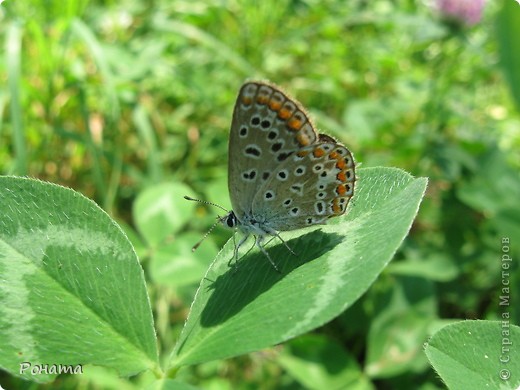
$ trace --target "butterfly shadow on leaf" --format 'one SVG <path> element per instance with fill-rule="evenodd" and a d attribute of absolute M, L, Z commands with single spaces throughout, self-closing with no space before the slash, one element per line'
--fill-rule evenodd
<path fill-rule="evenodd" d="M 274 245 L 268 245 L 266 249 L 280 270 L 280 273 L 274 269 L 264 254 L 257 250 L 253 251 L 239 259 L 236 270 L 232 268 L 212 281 L 207 280 L 207 288 L 213 290 L 201 314 L 201 325 L 205 327 L 215 326 L 238 314 L 248 305 L 275 285 L 304 265 L 319 258 L 342 242 L 345 237 L 336 233 L 326 233 L 318 229 L 287 241 L 288 246 L 293 249 L 297 256 L 291 254 L 285 246 L 281 243 Z"/>

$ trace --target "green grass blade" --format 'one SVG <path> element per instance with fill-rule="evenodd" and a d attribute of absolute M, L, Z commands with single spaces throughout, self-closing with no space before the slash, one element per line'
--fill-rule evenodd
<path fill-rule="evenodd" d="M 6 52 L 7 64 L 8 82 L 10 95 L 11 117 L 13 145 L 15 153 L 15 167 L 12 173 L 19 175 L 27 175 L 28 171 L 27 160 L 27 155 L 24 126 L 22 116 L 22 108 L 20 98 L 21 93 L 20 89 L 21 65 L 22 30 L 20 25 L 16 22 L 12 22 L 7 29 L 6 42 Z"/>
<path fill-rule="evenodd" d="M 497 20 L 497 35 L 500 52 L 500 59 L 503 70 L 508 81 L 510 89 L 518 110 L 520 110 L 520 52 L 518 49 L 518 38 L 520 35 L 520 5 L 512 1 L 505 1 L 502 6 L 502 10 L 498 13 Z"/>
<path fill-rule="evenodd" d="M 256 69 L 233 49 L 213 36 L 207 33 L 193 25 L 178 21 L 158 19 L 155 23 L 156 28 L 170 33 L 178 34 L 196 42 L 214 51 L 216 55 L 228 61 L 230 65 L 246 75 L 252 75 L 256 73 Z"/>
<path fill-rule="evenodd" d="M 77 18 L 72 24 L 72 31 L 85 43 L 98 67 L 104 81 L 104 94 L 107 98 L 107 103 L 110 108 L 110 114 L 113 119 L 118 119 L 121 112 L 119 101 L 116 92 L 114 77 L 105 56 L 102 44 L 97 38 L 92 29 L 82 21 Z"/>

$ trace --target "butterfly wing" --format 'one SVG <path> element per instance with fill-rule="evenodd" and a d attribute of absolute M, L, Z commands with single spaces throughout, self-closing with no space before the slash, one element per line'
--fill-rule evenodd
<path fill-rule="evenodd" d="M 277 231 L 284 231 L 296 229 L 311 225 L 325 223 L 328 218 L 344 214 L 350 199 L 353 195 L 355 180 L 355 165 L 352 154 L 346 147 L 335 142 L 331 137 L 320 135 L 318 142 L 302 148 L 275 169 L 271 178 L 260 187 L 253 201 L 253 214 L 264 216 L 266 225 L 271 229 Z"/>
<path fill-rule="evenodd" d="M 245 214 L 253 214 L 253 200 L 259 191 L 271 178 L 273 172 L 299 150 L 316 142 L 318 137 L 302 107 L 296 102 L 288 97 L 276 87 L 262 82 L 247 82 L 242 87 L 238 95 L 234 110 L 229 143 L 228 186 L 233 209 L 238 218 L 242 219 Z"/>

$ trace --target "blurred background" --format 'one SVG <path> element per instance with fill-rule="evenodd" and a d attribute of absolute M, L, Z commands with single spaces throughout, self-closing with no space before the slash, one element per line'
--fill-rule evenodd
<path fill-rule="evenodd" d="M 520 50 L 520 5 L 513 0 L 498 2 L 479 0 L 329 0 L 199 1 L 155 0 L 151 1 L 39 0 L 28 2 L 6 0 L 0 4 L 0 174 L 35 177 L 72 188 L 95 201 L 122 225 L 138 252 L 147 279 L 162 354 L 167 355 L 180 332 L 198 283 L 215 254 L 232 232 L 218 228 L 194 254 L 190 250 L 220 211 L 184 201 L 184 194 L 230 206 L 227 188 L 227 143 L 232 111 L 238 89 L 246 79 L 271 80 L 300 101 L 308 110 L 319 130 L 342 141 L 354 154 L 360 167 L 393 166 L 429 179 L 429 187 L 412 231 L 389 266 L 362 299 L 338 318 L 312 333 L 274 348 L 245 356 L 182 369 L 177 377 L 205 389 L 258 389 L 341 388 L 341 379 L 360 372 L 359 388 L 404 389 L 431 389 L 444 388 L 421 350 L 428 335 L 446 323 L 462 319 L 500 319 L 501 257 L 504 239 L 509 240 L 512 258 L 520 259 Z M 95 374 L 61 378 L 53 385 L 32 388 L 139 388 L 140 378 L 117 379 L 116 374 L 100 370 Z M 163 217 L 149 225 L 141 217 L 151 204 L 161 203 Z M 511 276 L 512 297 L 520 297 L 520 278 L 517 264 Z M 519 323 L 520 299 L 512 299 L 512 323 Z M 0 373 L 12 387 L 32 386 Z"/>

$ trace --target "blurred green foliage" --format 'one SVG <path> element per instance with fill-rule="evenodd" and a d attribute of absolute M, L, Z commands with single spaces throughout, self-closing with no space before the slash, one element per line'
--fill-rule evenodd
<path fill-rule="evenodd" d="M 372 386 L 386 388 L 442 388 L 421 350 L 424 340 L 439 324 L 455 319 L 500 319 L 502 239 L 508 238 L 515 265 L 520 257 L 520 119 L 513 97 L 520 93 L 510 35 L 520 24 L 520 7 L 488 2 L 482 21 L 470 29 L 445 23 L 423 2 L 400 0 L 362 1 L 315 0 L 217 1 L 22 1 L 7 0 L 0 5 L 0 37 L 4 48 L 0 53 L 0 166 L 1 174 L 28 175 L 74 188 L 91 198 L 122 223 L 136 247 L 147 275 L 162 353 L 167 355 L 180 331 L 197 285 L 193 272 L 203 275 L 201 259 L 177 285 L 165 277 L 157 259 L 172 242 L 185 249 L 195 242 L 188 232 L 203 231 L 214 221 L 216 211 L 197 206 L 192 218 L 182 217 L 183 225 L 158 243 L 136 231 L 137 198 L 164 191 L 166 182 L 229 208 L 226 183 L 228 131 L 235 95 L 246 78 L 269 79 L 283 87 L 306 106 L 320 129 L 346 143 L 362 166 L 398 166 L 417 176 L 430 177 L 428 192 L 410 235 L 394 261 L 366 295 L 340 317 L 317 331 L 316 338 L 305 337 L 289 345 L 239 358 L 203 364 L 179 371 L 178 378 L 205 388 L 297 388 L 320 382 L 315 378 L 303 378 L 293 372 L 314 342 L 323 350 L 334 350 L 334 344 L 349 352 L 346 364 L 362 369 Z M 110 388 L 109 380 L 102 382 L 87 376 L 60 378 L 59 386 L 73 388 L 79 383 Z M 230 234 L 217 228 L 204 258 L 212 257 Z M 520 297 L 520 278 L 516 264 L 510 276 L 511 296 Z M 509 309 L 513 323 L 520 323 L 520 300 L 514 298 Z M 0 375 L 8 388 L 18 386 L 20 381 Z M 329 362 L 316 355 L 309 358 L 326 368 Z M 172 258 L 182 256 L 184 249 L 173 250 Z M 336 378 L 325 378 L 323 383 L 333 383 Z"/>

